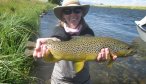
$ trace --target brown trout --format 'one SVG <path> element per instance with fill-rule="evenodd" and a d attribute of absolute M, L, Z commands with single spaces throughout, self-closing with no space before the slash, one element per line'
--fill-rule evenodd
<path fill-rule="evenodd" d="M 84 66 L 84 62 L 87 61 L 95 61 L 97 58 L 98 53 L 99 53 L 102 48 L 109 48 L 111 53 L 112 53 L 120 57 L 130 56 L 133 50 L 130 45 L 126 43 L 119 40 L 107 37 L 89 37 L 79 36 L 81 37 L 76 36 L 78 37 L 73 37 L 71 40 L 67 41 L 56 41 L 48 40 L 47 42 L 47 46 L 49 49 L 48 53 L 43 57 L 45 61 L 52 62 L 54 62 L 62 60 L 74 61 L 74 68 L 76 72 L 79 72 Z M 112 61 L 111 57 L 109 55 L 109 63 L 113 62 Z"/>

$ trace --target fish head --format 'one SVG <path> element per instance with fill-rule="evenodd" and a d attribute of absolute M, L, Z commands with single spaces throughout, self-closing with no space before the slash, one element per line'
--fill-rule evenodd
<path fill-rule="evenodd" d="M 133 56 L 134 55 L 136 51 L 135 50 L 132 46 L 128 45 L 128 46 L 121 47 L 121 49 L 119 49 L 116 53 L 117 56 L 122 57 Z"/>

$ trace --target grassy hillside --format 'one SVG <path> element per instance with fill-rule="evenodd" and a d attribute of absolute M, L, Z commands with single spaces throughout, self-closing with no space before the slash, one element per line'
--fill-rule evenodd
<path fill-rule="evenodd" d="M 36 0 L 0 0 L 0 42 L 0 83 L 20 84 L 25 84 L 32 83 L 36 78 L 30 76 L 29 73 L 31 68 L 33 64 L 33 59 L 32 57 L 28 57 L 24 55 L 25 45 L 27 41 L 31 39 L 32 40 L 38 33 L 37 34 L 39 27 L 39 15 L 40 15 L 42 11 L 47 11 L 47 10 L 52 8 L 54 5 L 49 3 L 43 3 Z"/>

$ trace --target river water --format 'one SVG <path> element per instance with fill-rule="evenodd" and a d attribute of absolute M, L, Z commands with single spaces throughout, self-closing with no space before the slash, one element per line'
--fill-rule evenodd
<path fill-rule="evenodd" d="M 92 82 L 94 84 L 145 84 L 146 82 L 146 52 L 145 54 L 146 50 L 146 43 L 141 40 L 138 35 L 134 21 L 142 19 L 146 14 L 146 11 L 144 10 L 135 10 L 112 8 L 104 8 L 92 7 L 89 12 L 86 16 L 85 19 L 89 26 L 93 29 L 96 36 L 101 36 L 112 37 L 123 41 L 128 43 L 135 42 L 139 50 L 139 54 L 137 54 L 133 56 L 125 58 L 118 58 L 114 63 L 112 67 L 110 68 L 106 66 L 106 63 L 102 63 L 92 62 L 90 64 L 90 71 Z M 52 12 L 53 11 L 49 11 L 47 14 L 42 17 L 41 16 L 40 27 L 40 37 L 47 37 L 51 35 L 53 29 L 56 25 L 58 20 L 57 19 Z M 36 71 L 37 75 L 35 75 L 45 82 L 48 82 L 48 78 L 49 79 L 53 68 L 53 64 L 48 63 L 44 63 L 41 61 L 37 62 L 38 65 L 37 68 L 38 71 Z"/>

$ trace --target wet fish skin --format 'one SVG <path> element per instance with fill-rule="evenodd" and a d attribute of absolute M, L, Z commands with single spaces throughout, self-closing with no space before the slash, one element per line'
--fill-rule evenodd
<path fill-rule="evenodd" d="M 118 56 L 118 57 L 122 57 L 131 56 L 129 55 L 133 52 L 133 48 L 128 44 L 122 41 L 115 39 L 107 37 L 94 37 L 76 36 L 78 37 L 73 37 L 71 40 L 67 41 L 56 41 L 48 40 L 47 45 L 47 46 L 49 49 L 48 53 L 46 53 L 45 57 L 44 55 L 44 59 L 45 61 L 54 62 L 62 60 L 74 61 L 75 63 L 74 62 L 75 71 L 78 72 L 83 68 L 85 60 L 86 61 L 95 61 L 97 58 L 98 53 L 99 53 L 102 48 L 109 48 L 111 53 L 112 53 Z M 109 57 L 109 63 L 111 63 L 112 62 L 111 57 L 110 55 Z"/>

